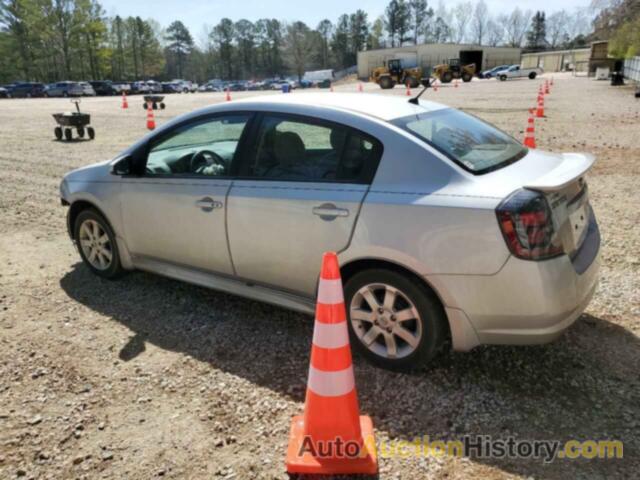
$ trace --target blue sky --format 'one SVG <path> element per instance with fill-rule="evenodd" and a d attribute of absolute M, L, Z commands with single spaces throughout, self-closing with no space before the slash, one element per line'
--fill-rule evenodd
<path fill-rule="evenodd" d="M 166 26 L 173 20 L 178 19 L 184 22 L 197 40 L 203 29 L 203 24 L 214 25 L 222 18 L 227 17 L 236 20 L 244 18 L 252 21 L 261 18 L 275 18 L 283 20 L 301 20 L 314 27 L 323 17 L 334 21 L 343 13 L 351 13 L 359 8 L 367 11 L 371 20 L 383 13 L 389 0 L 360 0 L 356 1 L 340 0 L 292 0 L 286 1 L 262 0 L 100 0 L 108 15 L 137 16 L 156 19 L 161 25 Z M 511 11 L 516 5 L 523 9 L 542 9 L 549 12 L 563 8 L 568 10 L 589 5 L 590 0 L 525 0 L 521 1 L 499 0 L 485 0 L 492 14 Z M 434 8 L 438 5 L 438 0 L 432 0 L 428 3 Z M 450 6 L 457 2 L 447 1 L 446 5 Z"/>

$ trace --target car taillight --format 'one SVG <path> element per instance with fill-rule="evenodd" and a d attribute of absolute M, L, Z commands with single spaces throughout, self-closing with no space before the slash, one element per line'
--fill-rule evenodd
<path fill-rule="evenodd" d="M 524 189 L 517 191 L 501 203 L 496 210 L 497 219 L 508 247 L 512 254 L 519 258 L 527 260 L 540 260 L 550 258 L 565 253 L 554 229 L 551 210 L 545 198 L 541 193 Z"/>

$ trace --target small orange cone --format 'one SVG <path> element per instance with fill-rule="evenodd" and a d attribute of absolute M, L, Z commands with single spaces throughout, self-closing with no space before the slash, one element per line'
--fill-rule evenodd
<path fill-rule="evenodd" d="M 362 82 L 359 82 L 358 87 L 358 92 L 363 92 L 363 87 Z"/>
<path fill-rule="evenodd" d="M 147 129 L 150 130 L 154 130 L 156 127 L 153 111 L 151 102 L 147 102 Z"/>
<path fill-rule="evenodd" d="M 228 88 L 224 91 L 226 92 L 225 99 L 226 101 L 230 101 L 232 100 L 231 97 L 229 88 Z"/>
<path fill-rule="evenodd" d="M 436 79 L 433 83 L 433 91 L 436 92 L 438 91 L 438 80 Z"/>
<path fill-rule="evenodd" d="M 545 84 L 544 91 L 545 94 L 550 94 L 549 80 L 545 80 Z"/>
<path fill-rule="evenodd" d="M 316 315 L 312 344 L 311 359 L 307 387 L 304 415 L 294 417 L 292 421 L 286 458 L 286 470 L 290 474 L 377 474 L 378 467 L 372 421 L 369 416 L 360 416 L 354 377 L 342 285 L 337 255 L 331 251 L 323 255 L 317 298 Z"/>
<path fill-rule="evenodd" d="M 409 82 L 407 82 L 406 85 L 406 96 L 411 96 L 411 91 Z"/>
<path fill-rule="evenodd" d="M 529 109 L 529 113 L 526 131 L 524 140 L 523 144 L 527 147 L 532 149 L 536 149 L 535 137 L 534 114 L 534 108 Z"/>
<path fill-rule="evenodd" d="M 127 109 L 128 107 L 128 102 L 127 100 L 126 93 L 123 89 L 122 94 L 122 109 Z"/>
<path fill-rule="evenodd" d="M 538 97 L 537 107 L 536 112 L 536 117 L 541 118 L 545 116 L 544 113 L 544 94 L 541 93 Z"/>

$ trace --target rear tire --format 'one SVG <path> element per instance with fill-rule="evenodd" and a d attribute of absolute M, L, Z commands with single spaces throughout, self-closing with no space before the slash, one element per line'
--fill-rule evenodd
<path fill-rule="evenodd" d="M 85 131 L 84 127 L 78 127 L 77 130 L 78 135 L 80 138 L 84 138 L 85 132 Z"/>
<path fill-rule="evenodd" d="M 446 72 L 444 72 L 441 77 L 441 82 L 444 83 L 449 83 L 452 81 L 453 77 L 452 73 L 448 71 Z"/>
<path fill-rule="evenodd" d="M 95 137 L 95 131 L 93 127 L 88 127 L 87 130 L 88 135 L 91 140 L 93 140 Z"/>
<path fill-rule="evenodd" d="M 386 369 L 395 370 L 409 370 L 422 366 L 435 357 L 445 343 L 447 336 L 447 322 L 444 310 L 438 298 L 427 287 L 404 275 L 395 271 L 383 269 L 369 269 L 355 274 L 346 283 L 344 289 L 349 329 L 354 348 L 373 364 Z M 384 302 L 388 294 L 394 298 L 393 302 Z M 393 349 L 389 345 L 395 345 L 396 353 L 394 358 Z M 404 338 L 410 339 L 411 343 L 407 342 Z M 366 294 L 373 291 L 373 295 Z"/>
<path fill-rule="evenodd" d="M 66 141 L 71 141 L 72 139 L 72 131 L 70 128 L 66 128 L 64 131 L 64 134 Z"/>
<path fill-rule="evenodd" d="M 103 278 L 110 279 L 115 279 L 121 276 L 125 271 L 121 266 L 115 234 L 106 220 L 97 210 L 91 208 L 81 211 L 75 220 L 74 231 L 74 237 L 81 257 L 85 265 L 95 274 Z M 92 251 L 94 246 L 100 246 L 99 250 L 92 257 Z M 105 241 L 104 236 L 105 234 L 107 238 Z"/>
<path fill-rule="evenodd" d="M 420 84 L 419 80 L 417 78 L 413 77 L 409 77 L 408 81 L 409 83 L 410 88 L 417 88 Z"/>
<path fill-rule="evenodd" d="M 507 78 L 506 75 L 502 75 L 498 78 L 502 81 L 506 81 Z"/>
<path fill-rule="evenodd" d="M 63 132 L 61 127 L 55 127 L 54 132 L 54 134 L 57 140 L 60 141 L 62 140 L 63 136 Z"/>
<path fill-rule="evenodd" d="M 468 73 L 463 73 L 462 76 L 462 81 L 466 83 L 470 82 L 472 80 L 472 76 Z"/>

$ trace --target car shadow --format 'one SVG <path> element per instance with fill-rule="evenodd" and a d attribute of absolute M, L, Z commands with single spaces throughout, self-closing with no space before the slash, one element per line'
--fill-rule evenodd
<path fill-rule="evenodd" d="M 428 435 L 430 440 L 458 440 L 462 435 L 539 440 L 623 440 L 626 452 L 636 450 L 639 399 L 640 343 L 638 337 L 624 328 L 603 318 L 585 315 L 559 340 L 549 345 L 533 347 L 481 347 L 464 354 L 444 354 L 428 367 L 410 374 L 394 373 L 372 367 L 359 357 L 355 359 L 358 391 L 362 411 L 370 415 L 382 437 L 392 440 L 381 454 L 393 454 L 393 440 L 412 440 Z M 313 325 L 312 318 L 279 308 L 149 274 L 134 272 L 115 282 L 103 280 L 90 273 L 80 262 L 60 280 L 60 285 L 69 297 L 130 329 L 133 335 L 117 354 L 121 360 L 130 361 L 145 353 L 145 343 L 184 354 L 300 402 L 304 401 L 305 385 Z M 634 477 L 633 459 L 628 454 L 624 459 L 558 460 L 547 464 L 542 459 L 488 458 L 472 455 L 470 460 L 517 475 L 564 479 L 569 471 L 572 477 Z M 260 368 L 246 359 L 259 359 Z"/>

